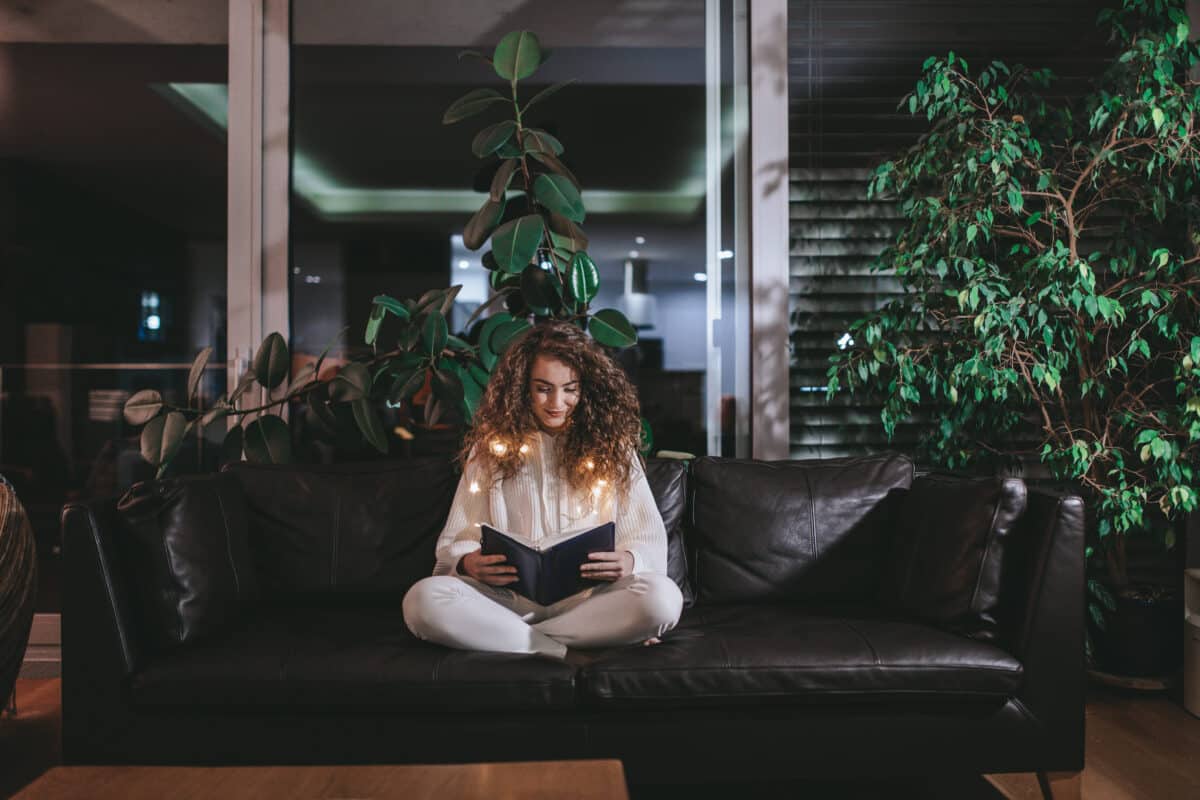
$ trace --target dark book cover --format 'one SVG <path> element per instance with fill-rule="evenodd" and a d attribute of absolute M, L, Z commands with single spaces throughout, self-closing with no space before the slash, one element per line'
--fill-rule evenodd
<path fill-rule="evenodd" d="M 506 556 L 506 563 L 517 568 L 518 581 L 505 586 L 541 605 L 547 606 L 578 592 L 606 581 L 583 579 L 580 574 L 580 566 L 589 561 L 588 554 L 594 552 L 612 552 L 615 548 L 615 523 L 609 522 L 600 526 L 554 538 L 548 546 L 534 547 L 528 540 L 482 524 L 482 554 L 487 555 L 502 554 Z"/>

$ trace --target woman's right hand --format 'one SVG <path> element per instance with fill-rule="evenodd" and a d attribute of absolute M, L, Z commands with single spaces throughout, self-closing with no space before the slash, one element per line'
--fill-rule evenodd
<path fill-rule="evenodd" d="M 463 557 L 460 563 L 461 571 L 479 581 L 492 586 L 504 586 L 518 581 L 517 567 L 505 564 L 506 556 L 502 554 L 486 555 L 477 550 Z"/>

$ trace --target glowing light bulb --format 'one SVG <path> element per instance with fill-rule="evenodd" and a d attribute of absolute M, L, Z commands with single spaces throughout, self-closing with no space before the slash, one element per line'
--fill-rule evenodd
<path fill-rule="evenodd" d="M 523 454 L 527 454 L 530 448 L 528 444 L 522 444 L 519 448 L 519 453 Z"/>
<path fill-rule="evenodd" d="M 492 452 L 498 456 L 503 456 L 507 451 L 507 446 L 505 443 L 498 441 L 493 441 L 491 445 Z"/>
<path fill-rule="evenodd" d="M 473 494 L 479 493 L 480 489 L 479 485 L 477 481 L 472 481 L 469 487 L 469 491 Z"/>
<path fill-rule="evenodd" d="M 590 470 L 594 469 L 594 462 L 590 459 L 589 459 L 585 461 L 585 467 Z"/>
<path fill-rule="evenodd" d="M 598 481 L 598 485 L 602 487 L 606 486 L 608 482 L 604 479 L 599 479 Z"/>

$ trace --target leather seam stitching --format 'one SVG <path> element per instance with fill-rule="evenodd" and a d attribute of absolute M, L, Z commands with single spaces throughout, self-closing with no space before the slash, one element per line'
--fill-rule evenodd
<path fill-rule="evenodd" d="M 91 509 L 81 508 L 82 513 L 86 514 L 89 528 L 97 551 L 98 560 L 103 574 L 105 587 L 114 616 L 115 627 L 125 655 L 127 668 L 132 664 L 132 651 L 121 623 L 116 595 L 112 587 L 112 577 L 105 558 L 98 528 Z"/>
<path fill-rule="evenodd" d="M 843 620 L 842 624 L 856 634 L 860 638 L 870 651 L 873 661 L 876 666 L 881 666 L 882 662 L 876 649 L 867 637 L 851 622 Z"/>
<path fill-rule="evenodd" d="M 235 591 L 239 598 L 242 596 L 241 582 L 233 556 L 230 526 L 221 492 L 218 490 L 216 493 L 218 505 L 222 518 L 225 535 L 227 556 L 234 577 L 235 587 Z"/>
<path fill-rule="evenodd" d="M 652 672 L 712 672 L 721 673 L 730 671 L 749 672 L 776 670 L 801 671 L 858 671 L 863 669 L 863 665 L 833 666 L 810 666 L 768 665 L 755 667 L 735 667 L 731 666 L 690 668 L 686 667 L 668 668 L 656 667 Z M 934 671 L 933 670 L 994 672 L 1008 674 L 1020 674 L 1023 668 L 1019 667 L 1014 668 L 988 667 L 968 665 L 920 665 L 882 664 L 878 665 L 887 671 L 902 670 Z M 638 673 L 645 672 L 645 668 L 606 668 L 600 673 Z"/>
<path fill-rule="evenodd" d="M 984 576 L 985 568 L 991 550 L 997 537 L 997 524 L 1005 498 L 1004 486 L 1002 481 L 996 504 L 987 534 L 985 545 L 977 566 L 977 575 L 970 602 L 970 608 L 974 614 L 979 614 L 983 611 L 979 608 L 979 597 Z"/>

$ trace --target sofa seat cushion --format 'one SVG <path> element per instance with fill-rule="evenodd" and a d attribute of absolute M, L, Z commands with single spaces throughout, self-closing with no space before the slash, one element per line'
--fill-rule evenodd
<path fill-rule="evenodd" d="M 176 650 L 150 661 L 131 678 L 132 699 L 138 706 L 239 707 L 301 707 L 397 711 L 456 712 L 566 708 L 575 706 L 574 668 L 542 657 L 452 650 L 418 640 L 407 629 L 401 615 L 401 596 L 382 602 L 358 603 L 350 601 L 312 605 L 301 602 L 268 605 L 223 637 Z"/>
<path fill-rule="evenodd" d="M 602 705 L 655 704 L 695 706 L 761 701 L 770 702 L 864 701 L 909 699 L 921 702 L 1001 699 L 1012 696 L 1021 685 L 1022 664 L 998 647 L 919 624 L 888 619 L 866 608 L 742 604 L 721 606 L 698 606 L 685 610 L 677 627 L 663 636 L 661 645 L 610 651 L 585 667 L 580 676 L 585 703 Z"/>

